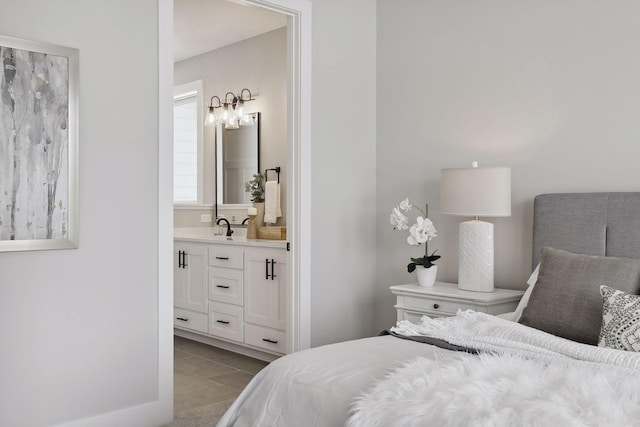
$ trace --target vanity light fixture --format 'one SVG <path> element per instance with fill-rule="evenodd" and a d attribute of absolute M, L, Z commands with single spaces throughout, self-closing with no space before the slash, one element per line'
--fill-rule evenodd
<path fill-rule="evenodd" d="M 215 96 L 211 97 L 211 99 L 205 124 L 207 125 L 220 124 L 224 124 L 226 129 L 236 129 L 240 126 L 251 126 L 255 125 L 254 115 L 246 113 L 244 105 L 245 102 L 255 100 L 250 90 L 243 87 L 238 97 L 232 92 L 226 92 L 223 102 L 219 97 Z M 215 115 L 215 108 L 223 108 L 219 116 Z M 217 105 L 214 105 L 214 97 L 217 101 Z"/>

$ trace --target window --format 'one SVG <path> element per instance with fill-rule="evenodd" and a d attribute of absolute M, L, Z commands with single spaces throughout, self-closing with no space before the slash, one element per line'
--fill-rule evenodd
<path fill-rule="evenodd" d="M 202 80 L 175 87 L 174 92 L 174 203 L 183 204 L 201 204 L 203 191 L 202 184 L 202 125 Z"/>

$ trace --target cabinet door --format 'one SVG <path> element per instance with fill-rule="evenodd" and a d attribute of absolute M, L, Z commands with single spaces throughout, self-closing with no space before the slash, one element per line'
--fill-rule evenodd
<path fill-rule="evenodd" d="M 207 313 L 207 248 L 203 245 L 183 243 L 174 243 L 174 306 L 204 313 Z"/>
<path fill-rule="evenodd" d="M 285 331 L 287 322 L 287 256 L 286 251 L 278 249 L 268 249 L 250 248 L 245 251 L 245 273 L 244 318 L 245 322 L 277 329 Z"/>

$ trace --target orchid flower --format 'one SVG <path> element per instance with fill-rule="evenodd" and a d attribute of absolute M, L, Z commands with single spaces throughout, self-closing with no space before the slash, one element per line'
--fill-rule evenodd
<path fill-rule="evenodd" d="M 408 219 L 401 211 L 399 207 L 395 207 L 392 211 L 390 217 L 390 221 L 391 225 L 393 225 L 395 229 L 400 230 L 404 230 L 408 229 Z"/>
<path fill-rule="evenodd" d="M 409 235 L 407 238 L 407 243 L 412 246 L 417 246 L 425 243 L 425 253 L 424 257 L 416 258 L 411 258 L 411 263 L 407 266 L 408 272 L 413 272 L 418 264 L 428 268 L 435 264 L 432 263 L 441 257 L 434 252 L 429 256 L 428 249 L 428 242 L 437 236 L 437 231 L 432 221 L 426 217 L 426 212 L 411 204 L 407 197 L 396 206 L 392 210 L 390 217 L 390 224 L 397 230 L 409 230 Z M 413 209 L 417 210 L 423 215 L 416 217 L 416 223 L 410 227 L 408 226 L 409 218 L 404 214 Z"/>
<path fill-rule="evenodd" d="M 431 220 L 418 216 L 416 224 L 412 225 L 409 231 L 410 234 L 406 241 L 411 245 L 416 246 L 425 243 L 429 241 L 433 238 L 437 236 L 435 228 Z"/>
<path fill-rule="evenodd" d="M 408 198 L 405 198 L 404 200 L 400 202 L 399 207 L 400 210 L 406 213 L 407 212 L 413 207 L 410 203 Z"/>

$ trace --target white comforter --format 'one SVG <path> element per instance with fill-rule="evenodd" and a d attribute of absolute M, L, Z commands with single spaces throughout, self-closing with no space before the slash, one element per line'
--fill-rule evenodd
<path fill-rule="evenodd" d="M 399 366 L 408 359 L 420 355 L 430 358 L 443 357 L 452 352 L 432 346 L 389 336 L 381 336 L 328 345 L 290 354 L 273 362 L 257 374 L 219 421 L 218 426 L 255 427 L 343 427 L 348 418 L 351 407 L 357 396 L 369 388 L 377 381 L 383 379 L 390 370 Z"/>
<path fill-rule="evenodd" d="M 638 425 L 640 414 L 638 407 L 640 355 L 579 344 L 543 333 L 509 321 L 475 312 L 464 312 L 454 318 L 428 320 L 420 326 L 401 322 L 395 332 L 411 335 L 425 335 L 447 340 L 453 344 L 481 349 L 490 353 L 480 357 L 389 336 L 362 339 L 317 348 L 289 355 L 275 361 L 257 375 L 223 416 L 218 426 L 323 427 L 344 426 L 351 415 L 352 426 L 466 426 L 535 425 L 534 420 L 545 420 L 547 425 L 630 425 Z M 601 423 L 608 413 L 622 416 L 610 418 L 611 423 Z M 448 390 L 448 394 L 435 395 L 441 390 Z M 531 410 L 535 408 L 541 409 L 535 415 Z M 554 400 L 553 407 L 544 405 Z"/>

